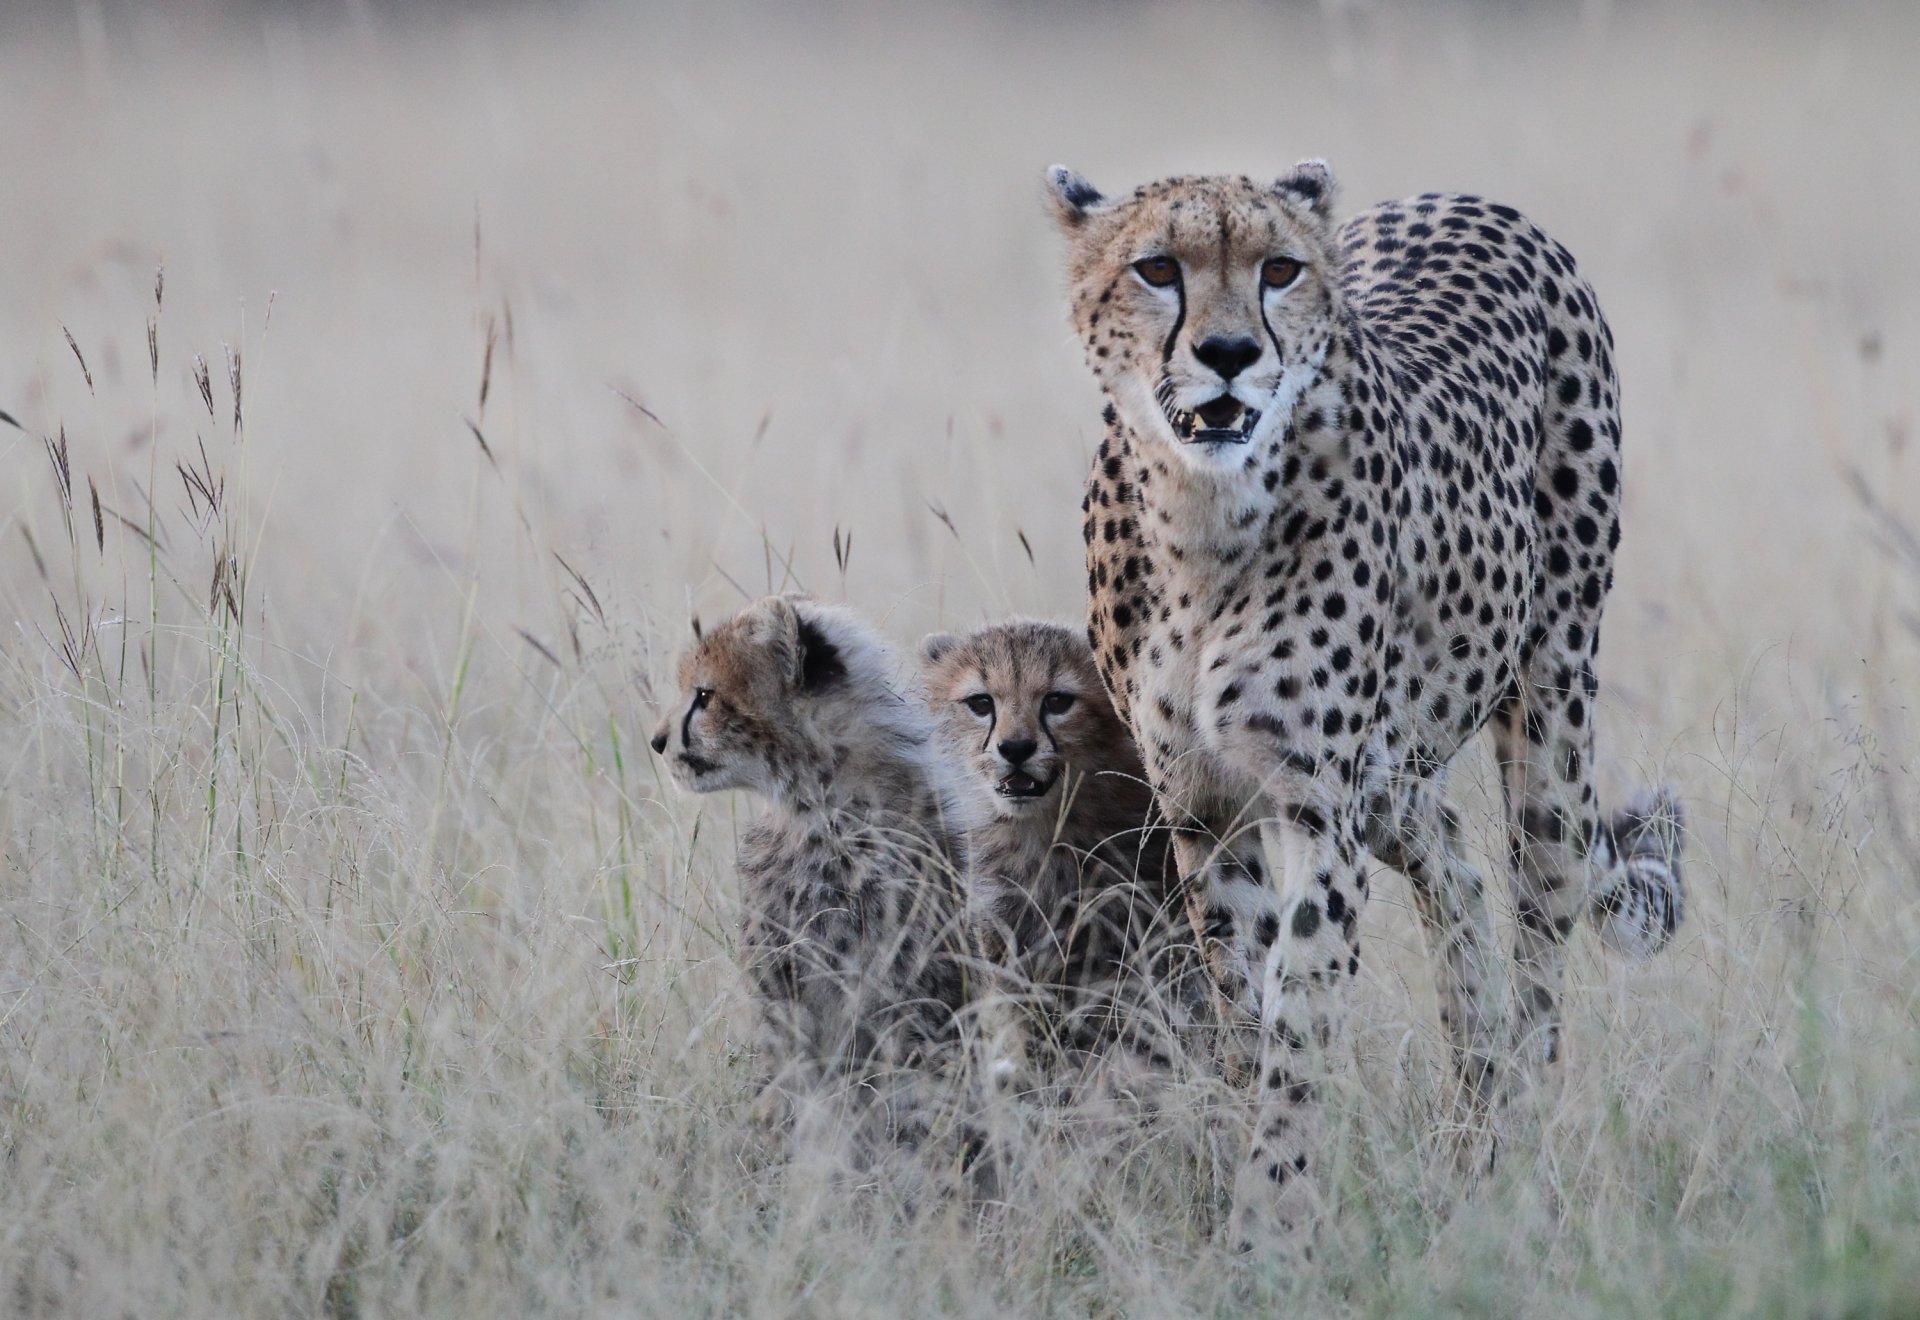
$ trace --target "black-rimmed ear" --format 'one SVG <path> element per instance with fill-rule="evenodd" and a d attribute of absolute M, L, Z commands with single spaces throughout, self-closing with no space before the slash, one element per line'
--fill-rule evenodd
<path fill-rule="evenodd" d="M 845 664 L 839 649 L 814 620 L 798 615 L 798 637 L 800 648 L 797 684 L 801 691 L 818 692 L 833 686 L 846 676 Z"/>
<path fill-rule="evenodd" d="M 938 632 L 927 635 L 920 643 L 919 652 L 922 663 L 929 665 L 937 664 L 958 645 L 960 639 L 954 634 L 946 632 Z"/>
<path fill-rule="evenodd" d="M 1053 165 L 1047 171 L 1048 196 L 1057 222 L 1063 230 L 1070 231 L 1076 228 L 1093 212 L 1107 206 L 1108 200 L 1086 178 L 1062 165 Z"/>
<path fill-rule="evenodd" d="M 1290 172 L 1275 182 L 1273 190 L 1304 206 L 1323 220 L 1332 220 L 1337 196 L 1337 184 L 1326 160 L 1310 159 L 1297 163 Z"/>

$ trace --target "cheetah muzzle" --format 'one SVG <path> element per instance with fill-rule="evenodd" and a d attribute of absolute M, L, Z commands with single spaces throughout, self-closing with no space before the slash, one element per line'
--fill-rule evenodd
<path fill-rule="evenodd" d="M 995 792 L 1001 797 L 1020 802 L 1037 802 L 1049 794 L 1057 781 L 1057 775 L 1041 780 L 1023 771 L 1015 770 L 995 783 Z"/>
<path fill-rule="evenodd" d="M 1173 382 L 1164 379 L 1157 395 L 1163 411 L 1174 434 L 1183 444 L 1244 444 L 1250 439 L 1262 415 L 1261 411 L 1244 404 L 1230 395 L 1223 394 L 1190 411 L 1173 405 Z"/>

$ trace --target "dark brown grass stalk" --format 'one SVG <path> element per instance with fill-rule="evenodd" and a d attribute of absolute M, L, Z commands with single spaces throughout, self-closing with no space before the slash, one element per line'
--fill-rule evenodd
<path fill-rule="evenodd" d="M 63 324 L 61 328 L 68 344 L 79 365 L 90 393 L 94 393 L 94 382 L 88 365 L 71 331 Z"/>

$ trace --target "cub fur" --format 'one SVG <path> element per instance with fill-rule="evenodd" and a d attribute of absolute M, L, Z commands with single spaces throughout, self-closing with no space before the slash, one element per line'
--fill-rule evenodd
<path fill-rule="evenodd" d="M 1165 1068 L 1208 1003 L 1206 982 L 1176 894 L 1169 833 L 1155 821 L 1152 796 L 1128 731 L 1107 699 L 1084 634 L 1054 623 L 1015 619 L 959 636 L 935 633 L 922 643 L 925 694 L 947 748 L 975 799 L 970 836 L 970 906 L 984 958 L 1001 970 L 1010 993 L 1026 1002 L 1047 1075 L 1083 1068 L 1118 1044 Z"/>
<path fill-rule="evenodd" d="M 934 747 L 932 722 L 922 703 L 894 686 L 895 663 L 878 637 L 851 613 L 802 596 L 767 597 L 700 637 L 679 664 L 679 696 L 651 739 L 677 784 L 697 794 L 744 788 L 766 798 L 770 809 L 741 836 L 737 861 L 743 909 L 740 949 L 762 1028 L 759 1055 L 771 1101 L 856 1092 L 883 1100 L 894 1139 L 914 1141 L 928 1129 L 924 1081 L 960 1061 L 961 1011 L 968 1001 L 971 955 L 962 880 L 964 819 L 950 773 Z"/>

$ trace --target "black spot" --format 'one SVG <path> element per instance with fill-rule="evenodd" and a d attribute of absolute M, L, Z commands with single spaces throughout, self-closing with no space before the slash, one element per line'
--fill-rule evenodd
<path fill-rule="evenodd" d="M 1297 939 L 1310 939 L 1318 930 L 1323 919 L 1319 903 L 1311 899 L 1304 899 L 1296 906 L 1291 923 L 1291 933 Z"/>
<path fill-rule="evenodd" d="M 1349 909 L 1345 899 L 1340 890 L 1330 888 L 1326 900 L 1326 914 L 1328 919 L 1343 925 L 1349 913 Z"/>

